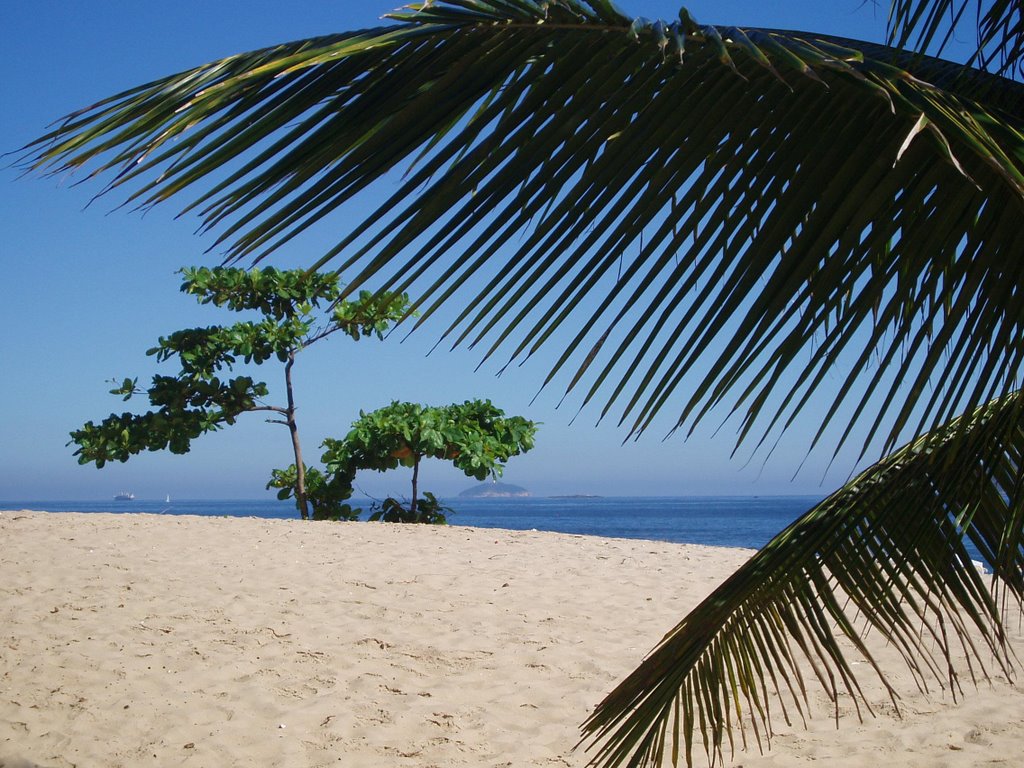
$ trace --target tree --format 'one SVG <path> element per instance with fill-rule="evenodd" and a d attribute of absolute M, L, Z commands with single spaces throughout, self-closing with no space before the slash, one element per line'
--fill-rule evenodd
<path fill-rule="evenodd" d="M 768 447 L 817 394 L 831 402 L 807 449 L 854 440 L 888 454 L 784 531 L 677 626 L 644 665 L 600 705 L 584 728 L 602 744 L 594 760 L 603 765 L 646 765 L 699 744 L 716 756 L 739 721 L 770 730 L 770 690 L 790 692 L 802 713 L 798 659 L 811 659 L 827 691 L 864 700 L 841 639 L 872 661 L 853 620 L 857 613 L 901 652 L 920 683 L 932 678 L 958 692 L 951 643 L 1008 667 L 1001 606 L 1024 595 L 1024 401 L 1017 389 L 1024 359 L 1024 278 L 1020 256 L 1024 177 L 1024 26 L 1021 2 L 894 0 L 888 46 L 807 33 L 699 24 L 685 9 L 669 22 L 629 18 L 606 0 L 436 0 L 392 14 L 396 24 L 241 54 L 119 94 L 69 118 L 29 148 L 31 166 L 60 173 L 92 163 L 143 208 L 214 177 L 190 205 L 211 229 L 225 223 L 227 258 L 261 258 L 400 164 L 411 167 L 403 186 L 324 255 L 358 287 L 374 277 L 394 291 L 421 285 L 421 324 L 457 295 L 464 308 L 443 334 L 456 342 L 484 343 L 513 361 L 530 355 L 565 327 L 573 330 L 545 383 L 562 374 L 586 405 L 602 394 L 601 417 L 614 412 L 635 436 L 671 406 L 683 431 L 722 411 L 737 417 L 739 444 Z M 976 68 L 938 59 L 950 20 L 978 20 Z M 991 591 L 971 565 L 963 541 L 976 545 L 995 572 Z"/>
<path fill-rule="evenodd" d="M 499 477 L 508 459 L 532 448 L 537 427 L 535 423 L 518 416 L 508 417 L 488 400 L 473 400 L 441 407 L 425 406 L 413 403 L 398 402 L 369 413 L 362 413 L 344 440 L 326 439 L 322 461 L 335 476 L 352 478 L 359 469 L 384 471 L 403 466 L 412 468 L 411 499 L 407 508 L 393 498 L 388 498 L 371 518 L 394 522 L 445 522 L 444 509 L 428 491 L 421 500 L 419 494 L 419 472 L 421 462 L 425 457 L 449 461 L 468 476 L 483 480 L 488 476 Z"/>
<path fill-rule="evenodd" d="M 148 390 L 139 389 L 136 379 L 127 379 L 111 392 L 127 399 L 144 394 L 156 409 L 143 414 L 112 414 L 97 425 L 91 421 L 70 434 L 80 464 L 95 463 L 99 469 L 112 459 L 123 462 L 143 451 L 169 450 L 180 454 L 189 452 L 192 439 L 234 423 L 241 413 L 266 411 L 280 416 L 269 421 L 288 427 L 295 463 L 288 472 L 275 471 L 271 484 L 287 481 L 288 495 L 294 495 L 302 520 L 309 517 L 308 479 L 312 481 L 314 511 L 323 506 L 325 515 L 337 510 L 341 488 L 332 484 L 318 471 L 307 479 L 299 436 L 291 371 L 301 350 L 340 332 L 355 340 L 371 335 L 381 338 L 390 325 L 406 315 L 409 303 L 406 294 L 362 292 L 356 301 L 340 301 L 341 289 L 338 276 L 298 270 L 215 268 L 185 268 L 181 290 L 195 297 L 200 304 L 212 304 L 234 311 L 256 310 L 264 316 L 260 322 L 242 322 L 229 326 L 184 329 L 159 339 L 158 345 L 146 352 L 161 362 L 177 357 L 181 368 L 176 376 L 155 375 Z M 238 359 L 260 365 L 272 359 L 284 364 L 286 405 L 267 405 L 262 399 L 268 395 L 267 384 L 242 375 L 222 381 L 221 371 L 231 371 Z"/>

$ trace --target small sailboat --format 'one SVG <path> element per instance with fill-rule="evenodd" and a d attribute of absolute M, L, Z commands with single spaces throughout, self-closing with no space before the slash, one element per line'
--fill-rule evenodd
<path fill-rule="evenodd" d="M 168 494 L 167 494 L 165 499 L 165 503 L 170 503 L 171 501 L 170 495 Z"/>

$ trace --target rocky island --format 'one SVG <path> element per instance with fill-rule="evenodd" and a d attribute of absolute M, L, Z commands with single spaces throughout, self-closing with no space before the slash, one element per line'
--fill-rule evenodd
<path fill-rule="evenodd" d="M 528 490 L 516 485 L 498 482 L 493 482 L 489 483 L 483 483 L 472 488 L 466 489 L 459 494 L 459 498 L 515 498 L 528 497 L 532 495 Z"/>

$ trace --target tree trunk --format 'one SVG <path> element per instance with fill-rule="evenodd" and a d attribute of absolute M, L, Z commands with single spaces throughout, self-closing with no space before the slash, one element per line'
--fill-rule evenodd
<path fill-rule="evenodd" d="M 410 512 L 415 521 L 417 506 L 418 482 L 418 473 L 421 456 L 419 454 L 415 454 L 412 481 L 412 497 L 410 505 Z"/>
<path fill-rule="evenodd" d="M 286 420 L 291 436 L 296 468 L 296 478 L 295 497 L 302 519 L 307 520 L 309 516 L 305 482 L 305 471 L 295 415 L 295 410 L 291 373 L 291 369 L 295 361 L 295 350 L 289 352 L 288 361 L 285 367 L 285 373 L 287 397 L 287 404 Z"/>

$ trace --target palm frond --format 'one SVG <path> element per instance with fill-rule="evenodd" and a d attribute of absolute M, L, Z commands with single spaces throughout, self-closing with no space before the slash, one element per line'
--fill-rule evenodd
<path fill-rule="evenodd" d="M 937 56 L 943 53 L 966 27 L 974 31 L 974 50 L 970 63 L 1001 75 L 1020 77 L 1024 72 L 1024 4 L 1019 0 L 994 0 L 984 3 L 979 0 L 896 0 L 892 4 L 889 19 L 889 42 L 900 48 L 911 46 L 919 52 L 933 51 Z"/>
<path fill-rule="evenodd" d="M 420 296 L 420 324 L 459 296 L 465 309 L 442 333 L 446 341 L 478 347 L 512 365 L 557 339 L 561 349 L 548 377 L 640 434 L 664 409 L 674 410 L 677 428 L 691 429 L 714 410 L 737 414 L 739 442 L 760 444 L 785 430 L 817 395 L 831 398 L 812 446 L 837 429 L 836 450 L 851 439 L 895 445 L 906 432 L 926 435 L 859 476 L 775 540 L 680 625 L 587 722 L 603 765 L 643 765 L 663 756 L 667 733 L 681 733 L 688 756 L 694 734 L 716 755 L 736 718 L 766 732 L 772 691 L 792 690 L 802 712 L 800 658 L 811 661 L 827 691 L 859 693 L 841 641 L 869 656 L 850 618 L 855 610 L 899 648 L 921 684 L 934 677 L 958 685 L 944 663 L 957 642 L 976 660 L 988 652 L 1007 665 L 998 605 L 967 560 L 961 536 L 974 540 L 1011 595 L 1020 600 L 1023 526 L 1019 373 L 1024 357 L 1024 87 L 1005 78 L 909 52 L 811 33 L 701 25 L 685 9 L 671 22 L 630 19 L 607 0 L 436 0 L 394 14 L 395 24 L 241 54 L 124 92 L 73 115 L 25 149 L 28 166 L 57 173 L 87 168 L 142 209 L 183 194 L 228 260 L 265 258 L 396 170 L 407 172 L 393 195 L 344 234 L 320 262 L 342 270 L 352 292 L 367 283 Z M 914 3 L 896 4 L 894 28 L 923 29 Z M 922 621 L 939 650 L 929 652 L 917 632 Z"/>
<path fill-rule="evenodd" d="M 702 744 L 712 760 L 721 756 L 737 730 L 770 740 L 773 710 L 789 720 L 791 710 L 803 717 L 809 712 L 805 675 L 815 676 L 833 701 L 845 694 L 869 711 L 874 703 L 863 693 L 850 653 L 866 659 L 898 707 L 898 695 L 875 663 L 860 629 L 866 624 L 899 651 L 921 690 L 936 682 L 958 696 L 962 677 L 984 674 L 988 662 L 1007 670 L 1012 667 L 1001 618 L 1007 597 L 1019 603 L 1024 593 L 1024 431 L 1021 427 L 1022 394 L 1013 393 L 910 443 L 861 474 L 780 533 L 674 628 L 644 663 L 612 692 L 584 725 L 588 735 L 601 741 L 594 763 L 604 766 L 657 766 L 667 755 L 684 753 L 689 766 L 694 746 Z M 964 540 L 972 541 L 994 569 L 995 591 L 990 590 L 965 549 Z M 958 670 L 952 660 L 960 653 L 967 657 Z"/>
<path fill-rule="evenodd" d="M 838 360 L 851 360 L 848 378 L 822 429 L 851 411 L 872 427 L 861 436 L 866 447 L 880 431 L 889 446 L 915 424 L 920 432 L 1014 387 L 1022 356 L 1019 217 L 1024 206 L 1024 89 L 1003 79 L 956 79 L 943 61 L 909 58 L 895 51 L 807 33 L 701 26 L 685 11 L 672 23 L 631 20 L 606 1 L 454 0 L 410 6 L 393 26 L 302 42 L 235 56 L 125 92 L 72 116 L 27 148 L 31 166 L 60 173 L 95 163 L 92 174 L 115 173 L 107 188 L 130 188 L 128 203 L 148 207 L 193 187 L 199 196 L 190 204 L 230 259 L 263 258 L 392 171 L 418 161 L 396 193 L 344 237 L 316 266 L 333 261 L 356 288 L 373 279 L 394 290 L 416 290 L 423 323 L 457 293 L 467 308 L 442 336 L 521 363 L 563 327 L 576 328 L 546 381 L 559 376 L 588 403 L 604 392 L 602 408 L 639 434 L 672 402 L 680 427 L 691 428 L 714 407 L 740 414 L 739 440 L 765 440 L 796 418 Z M 897 407 L 878 410 L 869 393 L 885 390 Z M 777 375 L 796 364 L 795 377 Z"/>

